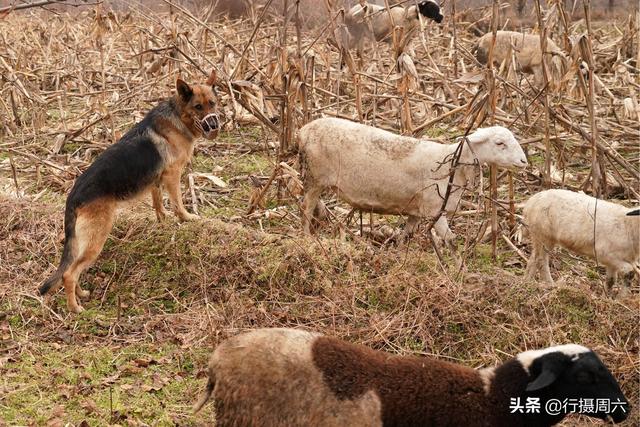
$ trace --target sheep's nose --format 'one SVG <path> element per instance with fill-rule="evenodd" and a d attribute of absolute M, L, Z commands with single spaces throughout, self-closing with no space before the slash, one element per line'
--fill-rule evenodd
<path fill-rule="evenodd" d="M 528 163 L 526 159 L 527 158 L 522 158 L 521 161 L 522 165 L 525 165 L 525 167 Z"/>

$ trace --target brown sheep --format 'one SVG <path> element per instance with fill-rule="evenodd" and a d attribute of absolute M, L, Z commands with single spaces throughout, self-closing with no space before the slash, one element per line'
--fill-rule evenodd
<path fill-rule="evenodd" d="M 230 338 L 218 346 L 210 359 L 206 392 L 193 409 L 199 410 L 213 395 L 217 426 L 324 426 L 427 426 L 436 427 L 453 426 L 490 427 L 551 426 L 561 421 L 571 409 L 551 416 L 543 410 L 551 399 L 606 399 L 619 404 L 617 410 L 597 410 L 587 415 L 617 422 L 624 420 L 629 413 L 629 404 L 612 375 L 594 352 L 582 346 L 571 344 L 524 352 L 496 367 L 477 370 L 456 364 L 431 358 L 395 355 L 311 332 L 291 329 L 258 329 Z M 538 413 L 513 412 L 512 402 L 517 399 L 523 404 L 537 398 L 541 408 Z"/>

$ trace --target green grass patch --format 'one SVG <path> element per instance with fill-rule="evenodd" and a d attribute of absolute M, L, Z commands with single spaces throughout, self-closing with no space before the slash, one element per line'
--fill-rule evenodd
<path fill-rule="evenodd" d="M 205 367 L 208 355 L 207 349 L 181 349 L 176 346 L 128 345 L 118 349 L 98 346 L 76 347 L 41 342 L 4 366 L 0 386 L 5 392 L 0 400 L 0 418 L 9 425 L 43 425 L 57 419 L 65 423 L 78 423 L 85 421 L 92 425 L 104 425 L 110 423 L 142 422 L 157 425 L 194 424 L 196 420 L 191 413 L 191 407 L 204 385 L 204 380 L 195 378 L 196 366 Z M 205 415 L 198 415 L 197 420 L 211 419 L 211 408 L 204 408 Z"/>

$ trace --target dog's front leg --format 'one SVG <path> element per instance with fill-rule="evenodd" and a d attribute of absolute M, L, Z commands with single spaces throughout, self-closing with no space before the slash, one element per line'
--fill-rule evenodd
<path fill-rule="evenodd" d="M 180 173 L 178 169 L 177 171 L 171 171 L 163 177 L 163 184 L 167 191 L 173 209 L 175 213 L 181 221 L 187 221 L 196 220 L 200 218 L 199 216 L 187 212 L 183 204 L 180 188 Z"/>
<path fill-rule="evenodd" d="M 166 218 L 167 211 L 165 209 L 163 204 L 162 195 L 161 183 L 157 183 L 159 184 L 153 186 L 151 190 L 152 200 L 153 207 L 156 213 L 157 220 L 161 222 Z"/>

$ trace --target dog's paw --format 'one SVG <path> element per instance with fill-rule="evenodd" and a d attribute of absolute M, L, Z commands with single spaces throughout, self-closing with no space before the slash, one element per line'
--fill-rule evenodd
<path fill-rule="evenodd" d="M 156 210 L 156 217 L 158 222 L 162 222 L 166 219 L 167 213 L 167 211 L 163 209 L 164 210 Z"/>
<path fill-rule="evenodd" d="M 74 306 L 68 306 L 68 310 L 73 313 L 78 314 L 79 314 L 86 310 L 81 306 L 82 305 L 77 304 Z"/>
<path fill-rule="evenodd" d="M 200 216 L 198 215 L 193 214 L 185 212 L 179 215 L 179 219 L 182 221 L 195 221 L 200 219 Z"/>

